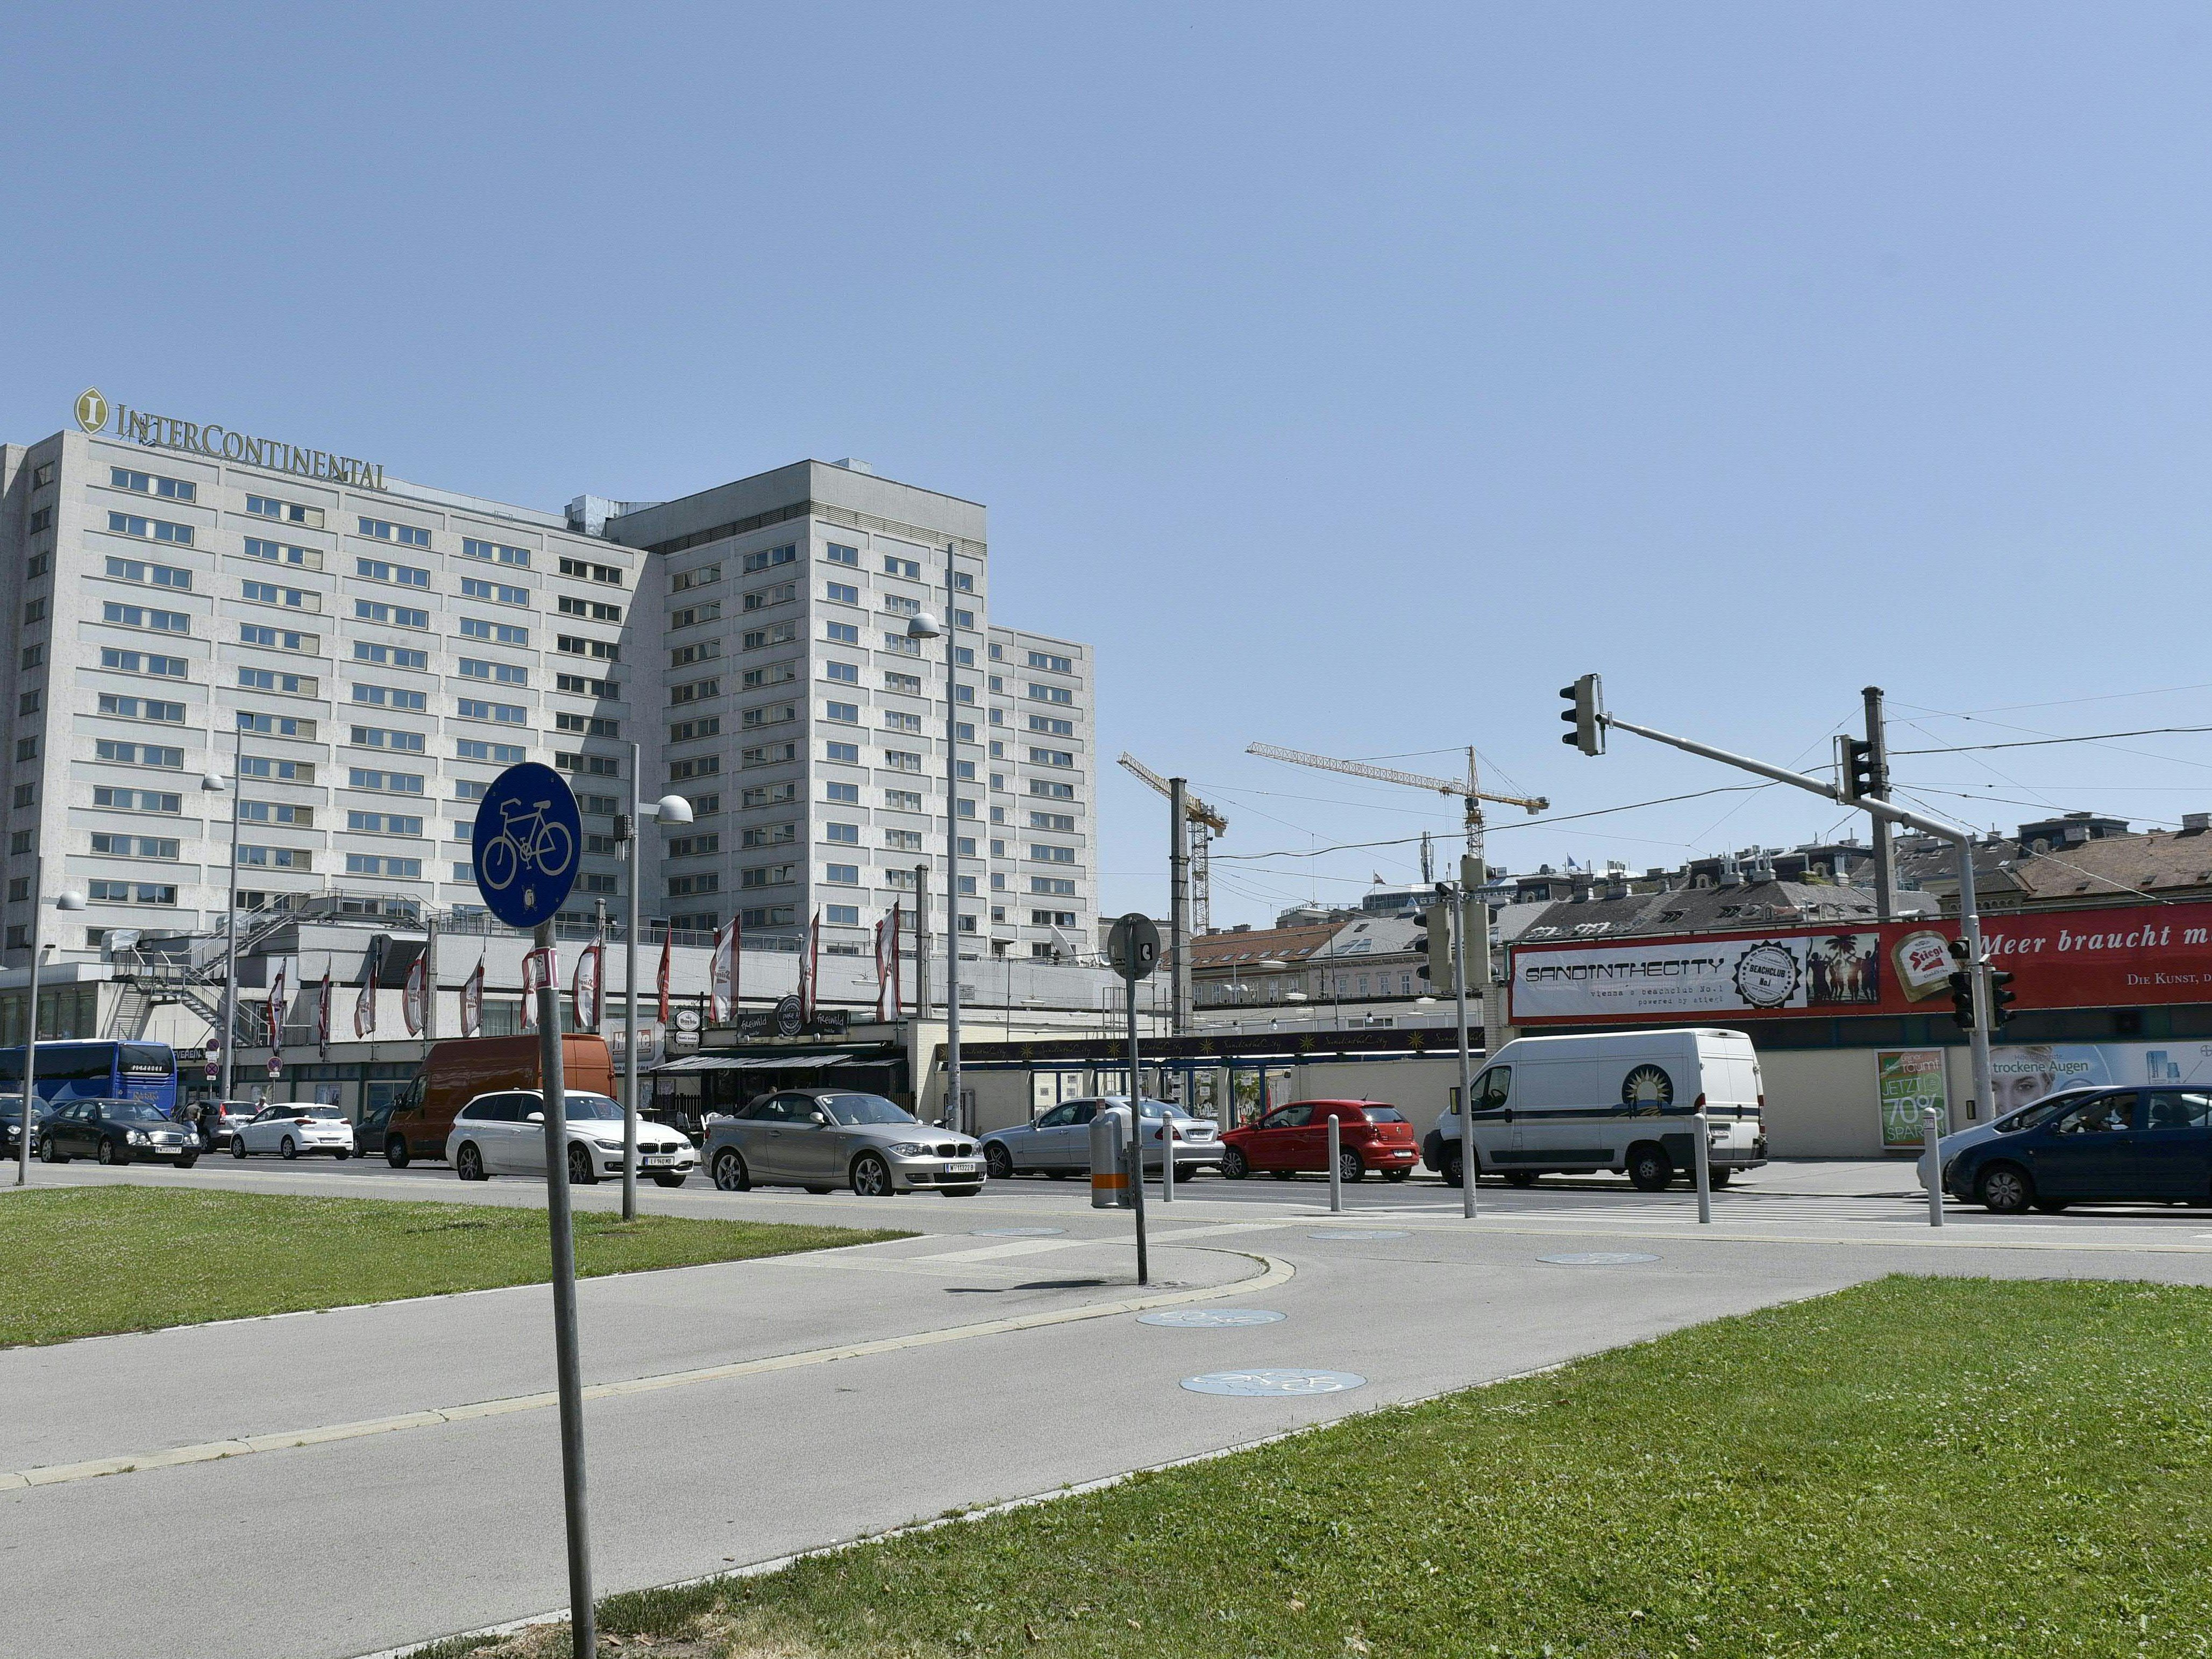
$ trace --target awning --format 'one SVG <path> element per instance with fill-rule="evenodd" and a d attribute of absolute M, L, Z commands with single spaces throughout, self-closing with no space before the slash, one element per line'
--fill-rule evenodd
<path fill-rule="evenodd" d="M 856 1060 L 856 1056 L 848 1052 L 826 1054 L 756 1055 L 745 1056 L 691 1054 L 647 1069 L 647 1075 L 759 1070 L 813 1071 Z"/>

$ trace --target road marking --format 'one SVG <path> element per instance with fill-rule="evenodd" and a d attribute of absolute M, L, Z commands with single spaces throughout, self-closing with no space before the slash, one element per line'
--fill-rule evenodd
<path fill-rule="evenodd" d="M 1142 1312 L 1158 1308 L 1221 1299 L 1281 1285 L 1295 1276 L 1296 1268 L 1278 1258 L 1259 1255 L 1266 1269 L 1256 1277 L 1218 1286 L 1148 1294 L 842 1346 L 590 1385 L 583 1390 L 586 1400 L 616 1399 L 969 1340 Z M 0 1491 L 47 1486 L 109 1476 L 224 1460 L 243 1455 L 552 1408 L 559 1401 L 556 1392 L 542 1392 L 338 1424 L 216 1441 L 159 1450 L 16 1471 L 0 1471 Z"/>

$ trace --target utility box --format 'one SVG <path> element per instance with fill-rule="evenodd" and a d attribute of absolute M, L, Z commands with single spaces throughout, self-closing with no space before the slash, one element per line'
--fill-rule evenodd
<path fill-rule="evenodd" d="M 1126 1106 L 1104 1107 L 1096 1112 L 1090 1125 L 1090 1154 L 1092 1208 L 1132 1208 L 1135 1202 L 1129 1171 L 1128 1150 L 1130 1113 Z"/>

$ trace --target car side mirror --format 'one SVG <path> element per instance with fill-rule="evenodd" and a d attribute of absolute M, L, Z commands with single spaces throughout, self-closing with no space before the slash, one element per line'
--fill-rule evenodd
<path fill-rule="evenodd" d="M 544 1122 L 544 1113 L 540 1111 L 529 1113 L 527 1120 L 530 1123 L 540 1123 Z"/>
<path fill-rule="evenodd" d="M 830 1127 L 833 1121 L 826 1111 L 817 1109 L 810 1115 L 810 1121 L 818 1126 Z"/>

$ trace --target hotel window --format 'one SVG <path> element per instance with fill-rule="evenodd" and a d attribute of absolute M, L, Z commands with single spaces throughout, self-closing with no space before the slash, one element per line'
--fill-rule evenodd
<path fill-rule="evenodd" d="M 561 732 L 617 739 L 620 735 L 619 722 L 612 720 L 561 711 L 555 715 L 555 729 Z"/>
<path fill-rule="evenodd" d="M 428 665 L 428 652 L 418 649 L 356 641 L 352 650 L 355 660 L 405 670 L 426 670 Z M 468 672 L 465 662 L 463 672 Z"/>
<path fill-rule="evenodd" d="M 561 692 L 589 696 L 605 700 L 618 700 L 619 688 L 616 682 L 563 672 L 557 672 L 556 676 L 556 689 Z"/>
<path fill-rule="evenodd" d="M 114 466 L 111 471 L 111 487 L 188 502 L 197 501 L 197 485 L 190 482 Z"/>
<path fill-rule="evenodd" d="M 557 597 L 557 609 L 561 614 L 604 622 L 618 623 L 622 621 L 623 609 L 620 605 L 564 594 Z"/>
<path fill-rule="evenodd" d="M 237 730 L 261 734 L 313 740 L 316 737 L 317 723 L 313 719 L 239 711 L 236 716 Z"/>
<path fill-rule="evenodd" d="M 427 694 L 422 691 L 372 684 L 356 684 L 351 687 L 351 700 L 356 703 L 414 712 L 427 712 Z"/>
<path fill-rule="evenodd" d="M 359 535 L 395 542 L 402 544 L 427 549 L 431 545 L 431 533 L 428 530 L 361 516 L 357 520 Z"/>
<path fill-rule="evenodd" d="M 830 864 L 824 866 L 824 882 L 831 884 L 858 885 L 860 879 L 860 866 L 845 864 Z"/>
<path fill-rule="evenodd" d="M 317 694 L 318 682 L 313 678 L 280 671 L 241 666 L 238 672 L 238 684 L 241 688 L 312 697 Z"/>
<path fill-rule="evenodd" d="M 1071 720 L 1052 717 L 1031 715 L 1027 718 L 1030 731 L 1050 736 L 1070 738 L 1073 735 L 1073 724 Z"/>
<path fill-rule="evenodd" d="M 1076 827 L 1073 815 L 1031 811 L 1029 815 L 1030 828 L 1051 831 L 1073 833 Z"/>
<path fill-rule="evenodd" d="M 424 588 L 430 586 L 430 574 L 428 569 L 365 558 L 356 558 L 356 576 L 370 580 Z"/>
<path fill-rule="evenodd" d="M 830 740 L 824 744 L 824 757 L 827 761 L 857 764 L 860 759 L 858 744 Z"/>
<path fill-rule="evenodd" d="M 524 666 L 461 657 L 459 660 L 459 672 L 461 677 L 488 680 L 496 683 L 520 686 L 527 684 L 528 672 Z"/>
<path fill-rule="evenodd" d="M 93 791 L 93 805 L 96 808 L 172 815 L 180 815 L 182 798 L 179 793 L 98 786 Z"/>
<path fill-rule="evenodd" d="M 768 725 L 785 723 L 796 720 L 798 716 L 796 704 L 781 703 L 743 710 L 741 714 L 741 729 L 756 729 Z"/>
<path fill-rule="evenodd" d="M 749 787 L 743 791 L 742 804 L 747 810 L 793 801 L 798 799 L 798 787 L 795 782 L 785 781 L 769 785 Z"/>
<path fill-rule="evenodd" d="M 751 574 L 796 561 L 797 552 L 795 544 L 786 544 L 744 556 L 742 562 L 743 574 Z"/>
<path fill-rule="evenodd" d="M 921 580 L 921 569 L 918 562 L 886 555 L 883 558 L 883 569 L 884 574 L 912 580 Z"/>
<path fill-rule="evenodd" d="M 556 751 L 554 757 L 554 765 L 556 770 L 579 772 L 595 776 L 620 776 L 619 761 L 614 757 L 588 756 L 578 753 Z"/>
<path fill-rule="evenodd" d="M 247 623 L 240 625 L 240 636 L 242 643 L 309 654 L 319 654 L 319 639 L 317 635 L 259 624 Z"/>
<path fill-rule="evenodd" d="M 830 601 L 857 605 L 860 601 L 859 589 L 854 586 L 832 580 L 825 584 L 825 598 Z"/>
<path fill-rule="evenodd" d="M 1066 864 L 1075 863 L 1075 851 L 1073 848 L 1041 844 L 1031 844 L 1029 850 L 1030 861 Z"/>
<path fill-rule="evenodd" d="M 883 755 L 883 763 L 886 768 L 904 772 L 920 773 L 923 769 L 923 757 L 920 753 L 896 750 L 885 750 Z"/>
<path fill-rule="evenodd" d="M 918 853 L 923 850 L 923 837 L 921 831 L 899 829 L 885 829 L 884 837 L 884 846 L 890 851 L 907 853 Z"/>
<path fill-rule="evenodd" d="M 460 619 L 459 632 L 462 637 L 513 646 L 527 647 L 529 641 L 528 629 L 522 626 L 493 622 L 488 619 L 465 617 Z"/>
<path fill-rule="evenodd" d="M 403 628 L 428 630 L 429 625 L 429 612 L 426 610 L 357 599 L 355 603 L 354 614 L 356 619 Z M 467 624 L 465 621 L 462 631 L 467 632 Z"/>
<path fill-rule="evenodd" d="M 1027 666 L 1061 673 L 1073 672 L 1073 661 L 1069 657 L 1034 651 L 1027 653 Z"/>
<path fill-rule="evenodd" d="M 923 654 L 921 641 L 900 633 L 885 632 L 882 637 L 882 648 L 893 653 L 918 658 Z"/>
<path fill-rule="evenodd" d="M 885 729 L 900 732 L 918 733 L 922 730 L 922 717 L 919 714 L 885 709 L 884 723 Z"/>
<path fill-rule="evenodd" d="M 529 603 L 529 591 L 524 587 L 465 576 L 460 582 L 463 597 L 519 606 L 526 606 Z"/>
<path fill-rule="evenodd" d="M 740 887 L 746 889 L 757 889 L 792 884 L 796 878 L 796 864 L 783 864 L 744 868 L 740 872 Z"/>
<path fill-rule="evenodd" d="M 824 824 L 824 839 L 832 843 L 858 846 L 860 839 L 860 825 L 854 823 L 830 822 Z"/>
<path fill-rule="evenodd" d="M 565 576 L 586 579 L 605 584 L 621 585 L 624 579 L 623 572 L 618 568 L 562 556 L 556 563 L 559 574 Z"/>
<path fill-rule="evenodd" d="M 885 671 L 884 678 L 884 689 L 888 691 L 908 695 L 920 696 L 922 687 L 921 677 L 893 671 Z"/>
<path fill-rule="evenodd" d="M 314 528 L 322 528 L 325 520 L 322 508 L 249 494 L 246 499 L 246 511 L 250 514 Z"/>
<path fill-rule="evenodd" d="M 240 775 L 285 782 L 313 783 L 316 770 L 313 763 L 278 759 L 264 757 L 246 756 L 238 760 Z"/>
<path fill-rule="evenodd" d="M 462 544 L 463 556 L 527 568 L 531 563 L 530 550 L 479 539 L 465 538 Z"/>
<path fill-rule="evenodd" d="M 1030 882 L 1030 890 L 1033 894 L 1073 897 L 1076 892 L 1076 885 L 1073 880 L 1054 878 L 1032 877 Z"/>
<path fill-rule="evenodd" d="M 775 623 L 766 628 L 748 630 L 742 636 L 743 648 L 749 651 L 791 641 L 795 638 L 795 624 L 787 621 Z"/>
<path fill-rule="evenodd" d="M 830 904 L 825 907 L 825 920 L 830 926 L 858 926 L 860 921 L 859 906 Z"/>
<path fill-rule="evenodd" d="M 832 781 L 825 783 L 825 799 L 834 804 L 848 805 L 858 805 L 860 800 L 860 786 L 853 783 Z"/>
<path fill-rule="evenodd" d="M 184 750 L 179 747 L 143 744 L 107 739 L 95 739 L 94 760 L 104 763 L 142 765 L 161 769 L 182 770 Z"/>
<path fill-rule="evenodd" d="M 719 562 L 675 574 L 671 583 L 671 592 L 679 592 L 716 583 L 721 579 L 722 568 Z"/>
<path fill-rule="evenodd" d="M 354 726 L 349 728 L 352 746 L 386 749 L 405 752 L 422 753 L 426 751 L 426 738 L 423 733 L 392 729 Z"/>
<path fill-rule="evenodd" d="M 619 648 L 614 642 L 562 635 L 556 636 L 556 649 L 561 653 L 572 655 L 586 655 L 598 660 L 619 661 Z M 702 653 L 709 657 L 717 653 L 714 651 L 706 651 Z M 714 641 L 707 641 L 702 644 L 714 645 Z"/>
<path fill-rule="evenodd" d="M 766 686 L 794 682 L 798 677 L 798 662 L 787 660 L 744 671 L 741 676 L 741 683 L 746 689 L 759 689 Z"/>
<path fill-rule="evenodd" d="M 478 699 L 461 698 L 457 704 L 459 718 L 510 724 L 525 724 L 527 720 L 527 709 L 523 706 L 492 702 Z"/>
<path fill-rule="evenodd" d="M 709 602 L 676 609 L 669 614 L 666 626 L 671 631 L 720 619 L 720 601 Z"/>
<path fill-rule="evenodd" d="M 720 694 L 719 678 L 710 678 L 678 685 L 671 688 L 670 702 L 673 705 L 714 698 Z"/>
<path fill-rule="evenodd" d="M 951 612 L 956 627 L 972 629 L 975 625 L 975 613 L 971 611 L 956 608 Z"/>
<path fill-rule="evenodd" d="M 91 902 L 173 907 L 177 903 L 178 887 L 173 884 L 94 879 L 87 884 Z"/>
<path fill-rule="evenodd" d="M 700 777 L 716 775 L 720 771 L 720 757 L 712 754 L 672 761 L 669 765 L 669 778 L 672 782 L 679 782 Z"/>
<path fill-rule="evenodd" d="M 246 580 L 242 584 L 242 596 L 246 601 L 313 611 L 321 610 L 320 595 L 308 591 L 287 588 L 275 584 Z M 427 614 L 422 625 L 427 626 Z"/>
<path fill-rule="evenodd" d="M 118 512 L 109 512 L 107 529 L 112 533 L 183 545 L 192 545 L 194 539 L 193 527 L 185 525 Z"/>
<path fill-rule="evenodd" d="M 714 854 L 720 851 L 720 837 L 716 833 L 672 837 L 666 842 L 666 855 L 672 858 L 696 857 Z"/>
<path fill-rule="evenodd" d="M 970 592 L 975 592 L 975 578 L 972 573 L 955 571 L 951 575 L 951 585 L 957 591 Z"/>
<path fill-rule="evenodd" d="M 912 617 L 919 614 L 921 607 L 920 600 L 893 594 L 884 594 L 883 608 L 888 613 Z"/>
<path fill-rule="evenodd" d="M 672 649 L 671 667 L 679 668 L 701 661 L 716 659 L 720 653 L 720 641 L 706 640 Z"/>
<path fill-rule="evenodd" d="M 832 543 L 826 545 L 824 556 L 830 562 L 857 569 L 860 563 L 860 555 L 858 548 Z"/>
<path fill-rule="evenodd" d="M 422 860 L 416 858 L 348 853 L 345 861 L 347 873 L 405 878 L 420 878 L 422 872 Z"/>
<path fill-rule="evenodd" d="M 743 609 L 749 612 L 765 609 L 795 600 L 797 597 L 797 582 L 786 581 L 768 588 L 746 593 L 743 597 Z"/>
<path fill-rule="evenodd" d="M 718 735 L 720 730 L 720 716 L 709 716 L 672 724 L 669 729 L 668 739 L 672 744 L 685 742 Z"/>
<path fill-rule="evenodd" d="M 456 753 L 459 759 L 482 761 L 503 765 L 520 763 L 525 757 L 526 751 L 522 746 L 465 738 L 456 741 Z"/>
<path fill-rule="evenodd" d="M 834 681 L 857 685 L 860 678 L 859 665 L 832 660 L 825 663 L 823 672 L 826 678 Z"/>
<path fill-rule="evenodd" d="M 113 625 L 179 634 L 190 633 L 187 614 L 108 602 L 103 605 L 102 621 Z"/>
<path fill-rule="evenodd" d="M 793 762 L 799 758 L 798 745 L 793 741 L 750 746 L 741 750 L 740 762 L 742 766 L 748 768 Z"/>
<path fill-rule="evenodd" d="M 825 623 L 825 636 L 830 642 L 854 646 L 860 644 L 860 629 L 856 626 L 834 622 Z"/>
<path fill-rule="evenodd" d="M 349 787 L 368 791 L 420 795 L 425 793 L 425 779 L 423 775 L 411 774 L 351 767 L 349 770 Z M 480 794 L 483 786 L 477 787 Z"/>
<path fill-rule="evenodd" d="M 1031 683 L 1028 685 L 1028 694 L 1030 699 L 1063 705 L 1073 705 L 1073 691 L 1070 688 Z"/>
<path fill-rule="evenodd" d="M 395 813 L 349 810 L 347 815 L 347 829 L 350 831 L 411 836 L 420 836 L 423 832 L 424 819 L 418 816 Z"/>
<path fill-rule="evenodd" d="M 823 719 L 830 721 L 848 724 L 857 724 L 860 715 L 858 705 L 832 701 L 824 705 Z"/>
<path fill-rule="evenodd" d="M 315 550 L 249 537 L 243 541 L 246 556 L 270 563 L 285 564 L 303 568 L 321 569 L 322 556 Z"/>
<path fill-rule="evenodd" d="M 922 797 L 918 792 L 887 787 L 884 792 L 884 805 L 887 809 L 917 812 L 922 810 Z"/>
<path fill-rule="evenodd" d="M 1033 796 L 1057 799 L 1071 800 L 1074 799 L 1074 788 L 1073 785 L 1042 780 L 1030 780 L 1029 785 L 1029 793 Z"/>
<path fill-rule="evenodd" d="M 747 927 L 761 927 L 787 926 L 793 924 L 795 919 L 795 908 L 791 906 L 772 906 L 744 908 L 741 914 L 741 925 Z"/>
<path fill-rule="evenodd" d="M 1076 762 L 1073 752 L 1031 747 L 1027 751 L 1028 760 L 1032 764 L 1058 768 L 1072 768 Z"/>

